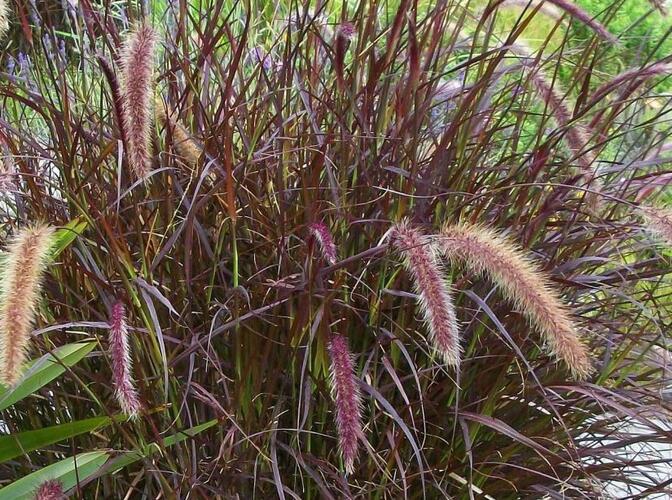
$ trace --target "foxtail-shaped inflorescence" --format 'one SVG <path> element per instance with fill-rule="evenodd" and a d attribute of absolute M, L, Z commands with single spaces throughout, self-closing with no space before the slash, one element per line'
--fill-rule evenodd
<path fill-rule="evenodd" d="M 394 245 L 404 258 L 404 265 L 412 277 L 415 289 L 419 296 L 419 304 L 425 322 L 429 331 L 431 341 L 436 351 L 447 365 L 456 367 L 460 365 L 461 349 L 459 339 L 458 325 L 449 283 L 445 277 L 445 272 L 435 251 L 435 247 L 430 239 L 419 230 L 404 222 L 396 225 L 392 230 L 391 237 Z"/>
<path fill-rule="evenodd" d="M 332 236 L 329 230 L 325 224 L 321 222 L 314 222 L 309 225 L 309 230 L 314 239 L 318 242 L 323 258 L 330 264 L 335 264 L 337 260 L 337 250 Z"/>
<path fill-rule="evenodd" d="M 125 308 L 122 302 L 116 302 L 112 308 L 109 325 L 109 353 L 111 361 L 116 398 L 125 414 L 132 418 L 137 416 L 141 407 L 139 399 L 132 376 L 132 366 L 130 350 L 128 329 Z"/>
<path fill-rule="evenodd" d="M 66 498 L 65 494 L 63 490 L 63 485 L 59 480 L 55 479 L 51 479 L 43 482 L 37 489 L 35 492 L 34 499 L 37 500 L 65 500 Z"/>
<path fill-rule="evenodd" d="M 137 178 L 145 178 L 151 169 L 151 137 L 153 90 L 154 57 L 156 41 L 155 31 L 148 24 L 141 24 L 136 27 L 125 41 L 120 59 L 122 70 L 121 84 L 123 123 L 124 131 L 122 135 L 126 137 L 128 144 L 128 161 L 131 168 Z"/>
<path fill-rule="evenodd" d="M 605 40 L 614 43 L 618 43 L 618 39 L 606 29 L 604 25 L 595 20 L 592 16 L 569 0 L 545 0 L 550 4 L 554 5 L 568 14 L 572 17 L 588 26 L 599 36 Z"/>
<path fill-rule="evenodd" d="M 331 391 L 335 406 L 336 422 L 338 437 L 339 448 L 347 473 L 352 474 L 357 457 L 359 440 L 364 439 L 362 424 L 362 403 L 360 389 L 355 375 L 353 359 L 348 346 L 348 341 L 345 336 L 336 334 L 331 337 L 328 347 L 331 365 Z"/>
<path fill-rule="evenodd" d="M 46 225 L 38 225 L 21 230 L 8 247 L 7 259 L 0 286 L 0 381 L 7 385 L 12 385 L 18 381 L 27 351 L 40 293 L 42 277 L 49 255 L 52 242 L 53 228 Z"/>
<path fill-rule="evenodd" d="M 2 37 L 9 28 L 9 13 L 8 0 L 0 0 L 0 37 Z"/>
<path fill-rule="evenodd" d="M 656 207 L 640 205 L 639 211 L 644 221 L 644 228 L 660 237 L 668 247 L 672 247 L 672 209 Z"/>
<path fill-rule="evenodd" d="M 565 364 L 576 378 L 583 379 L 589 375 L 592 369 L 588 350 L 581 340 L 568 310 L 546 276 L 539 267 L 509 240 L 493 230 L 476 225 L 466 224 L 444 226 L 437 244 L 440 250 L 451 262 L 463 264 L 472 272 L 486 276 L 498 285 L 503 295 L 521 311 L 541 334 L 550 353 Z"/>
<path fill-rule="evenodd" d="M 184 126 L 180 124 L 176 117 L 175 111 L 169 112 L 161 99 L 157 97 L 155 100 L 155 115 L 157 122 L 165 126 L 169 129 L 173 140 L 173 144 L 176 151 L 186 163 L 192 169 L 197 168 L 203 149 L 192 137 Z"/>

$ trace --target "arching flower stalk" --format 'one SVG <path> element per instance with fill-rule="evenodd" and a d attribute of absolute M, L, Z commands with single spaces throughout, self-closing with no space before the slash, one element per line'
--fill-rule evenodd
<path fill-rule="evenodd" d="M 123 101 L 122 106 L 124 134 L 128 143 L 128 160 L 130 166 L 137 178 L 144 178 L 149 173 L 151 166 L 151 136 L 153 89 L 154 55 L 156 42 L 156 34 L 150 26 L 143 24 L 135 28 L 124 44 L 120 60 L 122 69 L 121 90 Z"/>
<path fill-rule="evenodd" d="M 13 385 L 18 381 L 28 348 L 31 330 L 34 320 L 41 287 L 42 276 L 47 262 L 52 242 L 53 228 L 45 225 L 39 225 L 21 230 L 8 247 L 7 259 L 0 286 L 0 380 L 6 385 Z"/>
<path fill-rule="evenodd" d="M 549 352 L 565 364 L 576 378 L 583 379 L 591 373 L 591 363 L 587 348 L 581 341 L 577 330 L 568 310 L 540 268 L 510 241 L 493 230 L 474 224 L 445 225 L 438 240 L 438 247 L 443 254 L 454 263 L 464 264 L 471 272 L 484 275 L 497 284 L 505 298 L 512 302 L 542 335 Z"/>
<path fill-rule="evenodd" d="M 132 418 L 137 416 L 141 407 L 132 376 L 132 366 L 129 342 L 128 328 L 126 318 L 124 305 L 118 301 L 112 308 L 110 320 L 109 347 L 113 376 L 113 381 L 115 388 L 115 395 L 122 409 L 128 416 Z"/>
<path fill-rule="evenodd" d="M 391 236 L 394 245 L 404 258 L 404 265 L 412 277 L 415 288 L 419 296 L 419 305 L 435 349 L 449 366 L 458 367 L 460 363 L 461 351 L 459 340 L 458 326 L 449 284 L 445 277 L 445 273 L 436 254 L 431 240 L 417 229 L 411 227 L 406 223 L 400 223 L 393 228 Z"/>
<path fill-rule="evenodd" d="M 353 473 L 358 450 L 359 439 L 364 439 L 362 425 L 361 396 L 354 369 L 352 356 L 349 350 L 347 338 L 342 335 L 332 335 L 328 348 L 331 364 L 331 391 L 335 406 L 336 424 L 338 435 L 339 448 L 347 473 Z"/>

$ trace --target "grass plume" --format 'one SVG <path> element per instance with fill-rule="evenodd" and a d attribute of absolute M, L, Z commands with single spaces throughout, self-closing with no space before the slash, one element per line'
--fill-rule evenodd
<path fill-rule="evenodd" d="M 50 479 L 42 483 L 36 491 L 34 497 L 35 500 L 65 500 L 66 496 L 63 490 L 63 485 L 59 480 L 55 479 Z"/>
<path fill-rule="evenodd" d="M 512 243 L 493 230 L 481 226 L 466 224 L 444 226 L 438 244 L 443 254 L 453 262 L 464 264 L 472 272 L 485 275 L 498 285 L 505 297 L 516 305 L 520 310 L 542 334 L 549 351 L 559 360 L 563 361 L 576 378 L 582 379 L 587 377 L 591 371 L 591 363 L 587 348 L 579 339 L 579 335 L 567 307 L 563 304 L 554 288 L 539 267 Z"/>
<path fill-rule="evenodd" d="M 6 385 L 12 385 L 19 379 L 28 347 L 41 287 L 42 277 L 52 241 L 53 229 L 46 225 L 39 225 L 21 230 L 9 245 L 7 258 L 0 288 L 0 380 Z"/>
<path fill-rule="evenodd" d="M 644 227 L 651 232 L 659 236 L 664 241 L 667 246 L 672 247 L 672 211 L 668 208 L 662 208 L 642 205 L 639 207 L 639 211 L 644 221 Z"/>
<path fill-rule="evenodd" d="M 123 127 L 128 146 L 128 161 L 131 168 L 137 178 L 145 178 L 151 169 L 151 139 L 153 81 L 156 35 L 152 27 L 146 24 L 140 24 L 132 31 L 124 43 L 120 59 L 122 71 L 121 86 Z"/>
<path fill-rule="evenodd" d="M 414 287 L 419 295 L 419 305 L 434 347 L 447 365 L 455 367 L 459 367 L 461 352 L 457 320 L 451 295 L 450 287 L 430 239 L 419 230 L 412 227 L 407 223 L 401 223 L 394 226 L 391 236 L 393 243 L 404 259 L 404 265 L 413 278 Z"/>
<path fill-rule="evenodd" d="M 118 302 L 113 305 L 110 318 L 109 347 L 115 391 L 115 395 L 124 413 L 132 418 L 137 416 L 141 407 L 132 376 L 132 367 L 127 320 L 123 303 Z"/>
<path fill-rule="evenodd" d="M 363 439 L 361 405 L 362 407 L 361 396 L 354 369 L 353 359 L 348 346 L 348 340 L 344 335 L 332 335 L 328 348 L 331 365 L 331 390 L 335 406 L 336 420 L 339 448 L 347 473 L 353 473 L 357 456 L 359 439 Z"/>
<path fill-rule="evenodd" d="M 8 31 L 9 27 L 9 8 L 7 2 L 9 0 L 0 0 L 0 37 L 4 36 L 4 34 Z"/>

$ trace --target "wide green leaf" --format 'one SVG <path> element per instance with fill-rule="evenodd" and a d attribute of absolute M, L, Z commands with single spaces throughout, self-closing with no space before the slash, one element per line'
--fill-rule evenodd
<path fill-rule="evenodd" d="M 9 388 L 0 385 L 0 410 L 4 410 L 18 401 L 30 395 L 62 374 L 65 370 L 78 362 L 94 349 L 96 342 L 90 342 L 68 344 L 58 348 L 36 360 L 29 362 L 21 378 L 15 387 Z"/>
<path fill-rule="evenodd" d="M 0 436 L 0 463 L 30 452 L 73 437 L 79 435 L 90 432 L 110 424 L 113 421 L 111 417 L 101 416 L 87 419 L 20 433 Z"/>
<path fill-rule="evenodd" d="M 27 475 L 0 490 L 0 500 L 20 500 L 32 498 L 37 487 L 46 480 L 57 479 L 62 483 L 64 490 L 69 490 L 77 484 L 95 474 L 105 463 L 109 457 L 108 452 L 96 451 L 81 454 L 68 458 Z"/>

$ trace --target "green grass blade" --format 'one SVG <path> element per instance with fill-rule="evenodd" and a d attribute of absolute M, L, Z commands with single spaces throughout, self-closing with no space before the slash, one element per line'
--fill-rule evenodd
<path fill-rule="evenodd" d="M 32 473 L 14 482 L 0 490 L 0 500 L 19 500 L 33 498 L 34 492 L 38 486 L 47 480 L 54 479 L 61 481 L 64 490 L 68 490 L 74 487 L 78 481 L 82 481 L 92 476 L 103 466 L 109 457 L 107 452 L 98 451 L 80 454 L 63 460 Z"/>
<path fill-rule="evenodd" d="M 49 427 L 37 430 L 8 435 L 0 436 L 0 463 L 4 462 L 13 458 L 50 445 L 82 434 L 87 433 L 108 425 L 112 422 L 112 418 L 103 416 L 91 418 Z"/>
<path fill-rule="evenodd" d="M 46 354 L 40 358 L 29 363 L 19 383 L 14 388 L 7 388 L 0 385 L 0 411 L 5 409 L 24 398 L 30 395 L 59 376 L 69 367 L 74 365 L 95 348 L 96 342 L 66 344 L 51 353 Z"/>

